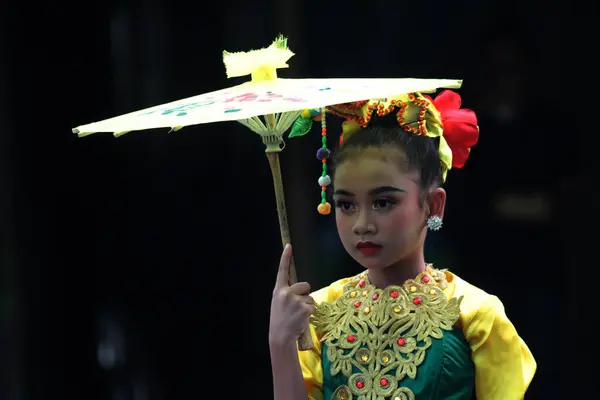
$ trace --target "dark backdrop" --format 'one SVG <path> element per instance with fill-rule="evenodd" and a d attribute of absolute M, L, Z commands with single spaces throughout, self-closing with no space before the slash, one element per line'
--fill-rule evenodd
<path fill-rule="evenodd" d="M 402 2 L 368 5 L 363 2 L 307 1 L 205 3 L 121 0 L 50 4 L 26 0 L 2 5 L 1 79 L 3 264 L 2 309 L 3 399 L 149 400 L 208 397 L 211 387 L 228 394 L 222 397 L 271 398 L 267 336 L 270 295 L 281 249 L 270 174 L 259 138 L 238 123 L 226 123 L 186 128 L 174 134 L 158 131 L 132 133 L 117 139 L 105 134 L 79 139 L 69 132 L 74 126 L 242 82 L 225 78 L 221 50 L 239 51 L 267 46 L 279 32 L 286 34 L 295 56 L 280 77 L 443 77 L 464 79 L 463 100 L 480 115 L 481 139 L 464 171 L 450 172 L 448 214 L 443 230 L 427 242 L 428 258 L 503 299 L 508 313 L 537 358 L 539 369 L 528 397 L 532 399 L 570 398 L 593 380 L 583 379 L 579 365 L 585 327 L 573 321 L 579 304 L 579 272 L 593 235 L 585 233 L 598 205 L 593 200 L 592 149 L 578 124 L 588 99 L 558 100 L 565 86 L 562 64 L 578 65 L 571 81 L 585 76 L 589 64 L 578 61 L 577 45 L 586 48 L 596 3 L 460 1 L 432 3 Z M 299 275 L 317 288 L 359 269 L 344 255 L 334 230 L 333 218 L 317 215 L 319 166 L 314 158 L 319 136 L 309 136 L 289 143 L 281 159 Z"/>

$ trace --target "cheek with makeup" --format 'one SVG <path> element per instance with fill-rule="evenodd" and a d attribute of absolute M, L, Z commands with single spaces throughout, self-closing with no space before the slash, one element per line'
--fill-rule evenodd
<path fill-rule="evenodd" d="M 336 167 L 334 201 L 337 227 L 340 238 L 345 248 L 354 259 L 366 268 L 385 268 L 407 257 L 414 252 L 422 250 L 424 226 L 424 212 L 419 203 L 420 190 L 415 176 L 401 172 L 395 162 L 378 157 L 363 157 L 359 160 L 348 161 Z"/>

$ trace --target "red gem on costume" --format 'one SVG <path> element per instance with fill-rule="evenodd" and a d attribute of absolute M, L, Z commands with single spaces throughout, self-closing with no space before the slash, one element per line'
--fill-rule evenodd
<path fill-rule="evenodd" d="M 359 285 L 361 288 L 365 286 L 365 281 L 366 280 L 362 279 L 359 281 Z"/>
<path fill-rule="evenodd" d="M 397 298 L 399 295 L 400 294 L 396 291 L 392 291 L 390 294 L 391 297 L 393 298 Z"/>
<path fill-rule="evenodd" d="M 379 298 L 379 294 L 377 293 L 376 293 L 372 296 L 373 300 L 377 300 Z"/>
<path fill-rule="evenodd" d="M 360 389 L 364 388 L 365 384 L 364 386 L 364 382 L 360 381 L 358 381 L 356 382 L 356 386 L 359 390 Z"/>
<path fill-rule="evenodd" d="M 354 305 L 355 308 L 359 308 L 361 306 L 361 302 L 360 301 L 356 301 L 354 304 Z"/>
<path fill-rule="evenodd" d="M 382 378 L 380 381 L 380 385 L 385 387 L 386 386 L 390 383 L 389 382 L 386 378 Z"/>
<path fill-rule="evenodd" d="M 404 338 L 400 338 L 397 340 L 397 344 L 400 346 L 402 346 L 406 345 L 406 340 Z"/>
<path fill-rule="evenodd" d="M 430 282 L 430 278 L 428 276 L 424 276 L 423 275 L 422 280 L 424 283 L 428 283 Z"/>
<path fill-rule="evenodd" d="M 355 341 L 355 337 L 354 335 L 350 335 L 347 337 L 347 341 L 350 343 L 353 343 Z"/>
<path fill-rule="evenodd" d="M 421 298 L 417 297 L 413 299 L 413 303 L 416 305 L 422 304 L 420 303 L 422 302 Z"/>

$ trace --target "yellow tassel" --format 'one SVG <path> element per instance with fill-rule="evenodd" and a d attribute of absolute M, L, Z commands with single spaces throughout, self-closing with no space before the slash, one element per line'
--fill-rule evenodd
<path fill-rule="evenodd" d="M 233 52 L 223 51 L 223 61 L 225 65 L 227 78 L 251 75 L 253 82 L 276 79 L 277 75 L 276 70 L 280 68 L 286 68 L 290 66 L 286 63 L 294 54 L 287 46 L 287 39 L 280 34 L 268 48 L 253 50 L 246 52 Z"/>

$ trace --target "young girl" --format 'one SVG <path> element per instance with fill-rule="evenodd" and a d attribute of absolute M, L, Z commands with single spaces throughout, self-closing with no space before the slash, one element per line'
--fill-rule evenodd
<path fill-rule="evenodd" d="M 283 253 L 272 302 L 270 329 L 270 347 L 276 400 L 291 399 L 444 399 L 515 400 L 523 398 L 536 370 L 536 364 L 529 350 L 507 317 L 500 300 L 463 280 L 451 272 L 426 263 L 423 250 L 427 230 L 441 229 L 447 192 L 441 187 L 450 168 L 463 166 L 479 134 L 475 114 L 460 108 L 460 97 L 452 91 L 444 91 L 435 100 L 418 93 L 330 107 L 326 111 L 345 118 L 341 147 L 334 153 L 333 195 L 338 233 L 345 249 L 366 271 L 356 276 L 344 278 L 311 294 L 307 282 L 288 285 L 288 268 L 292 249 L 287 245 Z M 296 341 L 308 325 L 315 346 L 309 351 L 297 351 Z M 327 212 L 325 204 L 319 211 Z"/>

